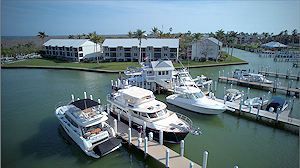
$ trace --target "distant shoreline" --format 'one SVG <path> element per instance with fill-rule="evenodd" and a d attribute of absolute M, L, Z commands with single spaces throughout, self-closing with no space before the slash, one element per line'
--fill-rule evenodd
<path fill-rule="evenodd" d="M 90 72 L 103 73 L 116 73 L 123 72 L 123 70 L 109 70 L 99 69 L 81 68 L 72 67 L 48 66 L 41 66 L 23 65 L 19 65 L 9 66 L 1 65 L 1 68 L 4 69 L 47 69 L 64 70 L 73 70 Z M 199 65 L 195 65 L 187 66 L 185 67 L 192 68 L 196 68 L 211 67 L 222 66 L 239 65 L 248 64 L 248 62 L 236 62 L 232 63 L 227 63 L 215 64 Z M 174 68 L 178 68 L 180 67 L 176 67 Z"/>

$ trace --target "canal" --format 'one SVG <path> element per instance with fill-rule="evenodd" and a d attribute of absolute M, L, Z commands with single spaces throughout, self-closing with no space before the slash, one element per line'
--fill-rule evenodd
<path fill-rule="evenodd" d="M 67 140 L 64 132 L 60 129 L 59 124 L 54 115 L 54 110 L 57 103 L 70 99 L 71 93 L 78 97 L 83 98 L 83 92 L 86 91 L 95 97 L 100 97 L 102 102 L 106 102 L 105 97 L 110 91 L 110 79 L 116 79 L 117 74 L 110 74 L 74 71 L 63 70 L 27 69 L 2 69 L 1 90 L 1 102 L 2 160 L 2 167 L 50 167 L 83 167 L 88 168 L 111 167 L 147 167 L 152 168 L 157 167 L 156 163 L 149 159 L 145 161 L 143 157 L 129 151 L 125 148 L 121 148 L 116 152 L 97 160 L 86 156 L 82 151 L 71 142 Z M 195 125 L 201 128 L 203 135 L 199 136 L 188 135 L 185 141 L 185 156 L 201 165 L 203 151 L 209 151 L 208 167 L 214 168 L 223 167 L 232 167 L 236 164 L 240 167 L 266 167 L 279 168 L 284 167 L 295 168 L 299 167 L 299 137 L 286 131 L 281 130 L 252 121 L 225 113 L 215 116 L 210 116 L 193 113 L 174 106 L 168 105 L 171 110 L 184 114 L 190 117 Z M 226 66 L 189 69 L 194 77 L 201 74 L 217 79 L 219 71 L 230 72 L 237 68 L 244 69 L 257 69 L 261 66 L 268 66 L 275 71 L 276 67 L 280 72 L 285 72 L 288 68 L 292 68 L 291 63 L 275 63 L 271 58 L 260 58 L 255 54 L 235 49 L 233 54 L 251 63 L 247 65 Z M 290 115 L 299 119 L 299 99 L 296 99 L 294 110 Z M 229 88 L 229 84 L 218 83 L 217 96 L 222 97 L 224 85 Z M 265 91 L 251 89 L 251 95 L 255 96 L 268 93 Z M 167 145 L 171 148 L 179 152 L 179 145 Z M 156 95 L 161 100 L 165 101 L 166 94 Z M 280 79 L 281 84 L 285 85 L 289 80 Z M 248 88 L 233 86 L 235 88 L 246 91 Z M 293 85 L 299 87 L 299 82 L 293 81 Z M 293 69 L 294 73 L 300 69 Z M 277 94 L 285 97 L 285 95 Z"/>

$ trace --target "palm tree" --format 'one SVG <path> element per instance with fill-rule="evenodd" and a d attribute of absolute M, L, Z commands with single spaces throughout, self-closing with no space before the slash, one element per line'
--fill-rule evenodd
<path fill-rule="evenodd" d="M 224 44 L 225 42 L 225 34 L 223 29 L 218 30 L 215 34 L 217 39 L 223 42 Z"/>
<path fill-rule="evenodd" d="M 89 33 L 88 36 L 88 37 L 90 40 L 91 41 L 95 43 L 94 48 L 94 52 L 97 54 L 98 43 L 101 43 L 103 38 L 101 37 L 103 36 L 98 36 L 95 30 L 93 33 Z M 97 57 L 96 55 L 97 63 L 99 63 L 98 55 Z"/>
<path fill-rule="evenodd" d="M 293 41 L 294 45 L 296 42 L 295 41 L 297 38 L 297 33 L 298 35 L 297 29 L 294 29 L 292 32 Z"/>
<path fill-rule="evenodd" d="M 200 40 L 202 38 L 202 34 L 200 33 L 194 33 L 193 35 L 194 41 Z"/>
<path fill-rule="evenodd" d="M 147 31 L 140 30 L 142 29 L 137 29 L 135 33 L 134 31 L 134 37 L 137 38 L 138 38 L 139 42 L 139 48 L 140 52 L 138 60 L 140 64 L 141 61 L 141 46 L 142 40 L 141 42 L 142 38 L 145 38 L 146 40 L 147 37 L 145 33 Z"/>
<path fill-rule="evenodd" d="M 38 32 L 38 35 L 37 36 L 41 39 L 42 43 L 43 46 L 44 42 L 44 39 L 49 36 L 45 34 L 47 33 L 43 32 Z"/>
<path fill-rule="evenodd" d="M 132 38 L 133 34 L 130 30 L 128 33 L 128 37 L 131 38 Z"/>
<path fill-rule="evenodd" d="M 170 35 L 173 29 L 171 26 L 169 29 L 169 30 Z"/>
<path fill-rule="evenodd" d="M 159 29 L 157 27 L 153 27 L 151 31 L 151 34 L 155 35 L 153 36 L 158 36 L 159 32 Z"/>
<path fill-rule="evenodd" d="M 69 35 L 68 38 L 70 39 L 74 39 L 76 37 L 73 35 Z"/>

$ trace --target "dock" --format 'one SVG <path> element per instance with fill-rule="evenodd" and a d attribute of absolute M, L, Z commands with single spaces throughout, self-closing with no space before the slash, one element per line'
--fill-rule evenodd
<path fill-rule="evenodd" d="M 239 85 L 251 87 L 261 89 L 267 90 L 271 90 L 275 93 L 278 90 L 282 91 L 286 93 L 286 95 L 291 95 L 291 93 L 294 93 L 294 96 L 299 97 L 300 89 L 298 88 L 292 88 L 290 84 L 288 87 L 278 86 L 278 84 L 275 80 L 273 84 L 269 84 L 256 82 L 252 82 L 244 80 L 242 80 L 230 77 L 220 76 L 219 75 L 218 81 L 224 82 L 224 80 L 227 84 L 228 82 L 232 83 L 235 83 Z"/>
<path fill-rule="evenodd" d="M 287 73 L 270 72 L 268 71 L 258 71 L 258 73 L 266 76 L 273 76 L 277 78 L 293 79 L 299 81 L 300 77 L 300 73 L 299 71 L 297 75 L 295 74 L 291 74 L 288 70 Z"/>
<path fill-rule="evenodd" d="M 108 115 L 109 119 L 109 123 L 115 127 L 118 136 L 123 139 L 123 141 L 127 142 L 129 147 L 133 147 L 144 153 L 145 157 L 150 157 L 161 163 L 164 167 L 175 168 L 201 168 L 201 166 L 194 162 L 183 156 L 183 154 L 180 154 L 154 140 L 149 137 L 151 136 L 147 137 L 145 135 L 141 135 L 142 139 L 142 143 L 139 142 L 139 135 L 138 131 L 134 129 L 130 129 L 130 127 L 126 124 L 110 115 Z M 207 164 L 207 154 L 206 156 L 206 160 L 205 164 Z M 117 127 L 115 126 L 115 122 L 117 122 Z M 131 136 L 129 136 L 129 132 L 131 132 Z M 145 143 L 147 147 L 146 149 L 145 147 Z M 203 168 L 207 167 L 203 166 Z"/>
<path fill-rule="evenodd" d="M 292 128 L 292 130 L 299 133 L 300 121 L 299 119 L 295 118 L 289 117 L 289 115 L 291 111 L 290 109 L 287 109 L 283 111 L 280 113 L 271 112 L 258 108 L 250 107 L 242 104 L 244 103 L 240 100 L 237 100 L 232 102 L 226 101 L 225 100 L 225 104 L 232 110 L 227 110 L 228 112 L 242 114 L 248 114 L 256 119 L 261 119 L 263 118 L 269 121 L 273 121 L 275 123 L 280 123 L 287 126 L 288 127 Z M 219 102 L 224 103 L 224 100 L 216 98 L 215 100 Z"/>

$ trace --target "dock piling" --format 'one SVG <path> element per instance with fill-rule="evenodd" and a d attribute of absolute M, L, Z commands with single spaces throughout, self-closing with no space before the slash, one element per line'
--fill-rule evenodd
<path fill-rule="evenodd" d="M 215 81 L 214 86 L 214 90 L 216 93 L 217 87 L 217 81 Z"/>
<path fill-rule="evenodd" d="M 107 113 L 110 114 L 110 104 L 107 104 L 106 109 L 107 107 Z"/>
<path fill-rule="evenodd" d="M 225 94 L 224 99 L 224 104 L 226 104 L 226 100 L 227 96 Z"/>
<path fill-rule="evenodd" d="M 183 157 L 184 155 L 184 140 L 181 140 L 180 145 L 180 156 Z"/>
<path fill-rule="evenodd" d="M 166 149 L 166 168 L 169 168 L 169 149 Z"/>
<path fill-rule="evenodd" d="M 147 126 L 145 120 L 143 123 L 143 132 L 145 136 L 146 134 L 146 128 Z"/>
<path fill-rule="evenodd" d="M 113 127 L 115 132 L 117 133 L 118 131 L 117 126 L 118 124 L 116 119 L 114 119 L 114 127 Z"/>
<path fill-rule="evenodd" d="M 84 92 L 84 98 L 87 99 L 87 94 L 88 93 Z"/>
<path fill-rule="evenodd" d="M 152 141 L 153 139 L 153 133 L 151 131 L 148 136 L 149 136 L 149 141 Z"/>
<path fill-rule="evenodd" d="M 232 90 L 233 85 L 231 82 L 230 87 Z"/>
<path fill-rule="evenodd" d="M 128 114 L 128 124 L 131 129 L 132 124 L 131 117 L 132 116 Z"/>
<path fill-rule="evenodd" d="M 142 138 L 138 138 L 138 145 L 136 146 L 141 147 L 142 142 Z"/>
<path fill-rule="evenodd" d="M 117 112 L 118 114 L 117 113 L 118 121 L 120 121 L 120 112 Z"/>
<path fill-rule="evenodd" d="M 76 101 L 75 100 L 74 95 L 72 93 L 71 98 L 72 102 Z"/>
<path fill-rule="evenodd" d="M 148 151 L 148 137 L 145 137 L 144 140 L 144 151 L 145 157 L 147 155 Z"/>
<path fill-rule="evenodd" d="M 77 99 L 78 100 L 80 100 L 79 96 Z"/>
<path fill-rule="evenodd" d="M 240 98 L 239 109 L 240 114 L 241 112 L 243 100 L 243 97 L 241 100 Z"/>
<path fill-rule="evenodd" d="M 94 96 L 90 95 L 90 99 L 93 100 L 93 97 Z"/>
<path fill-rule="evenodd" d="M 206 168 L 207 166 L 208 152 L 206 151 L 204 151 L 203 156 L 203 161 L 202 168 Z"/>
<path fill-rule="evenodd" d="M 161 129 L 159 132 L 159 144 L 162 145 L 163 145 L 163 131 Z"/>
<path fill-rule="evenodd" d="M 234 166 L 234 168 L 238 168 L 238 166 Z"/>
<path fill-rule="evenodd" d="M 257 112 L 256 119 L 260 118 L 259 117 L 259 112 L 262 107 L 262 105 L 259 105 L 257 109 Z"/>
<path fill-rule="evenodd" d="M 131 128 L 128 128 L 128 143 L 130 146 L 131 142 L 131 138 L 132 140 L 131 136 L 132 136 L 131 132 Z"/>

